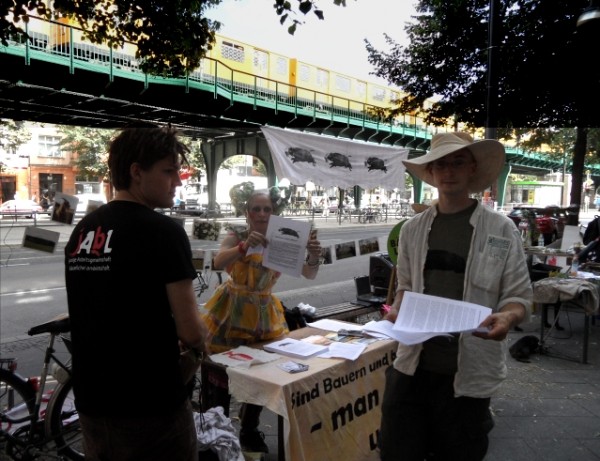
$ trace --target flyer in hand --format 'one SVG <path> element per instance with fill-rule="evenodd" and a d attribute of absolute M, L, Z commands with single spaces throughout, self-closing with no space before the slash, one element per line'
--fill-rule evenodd
<path fill-rule="evenodd" d="M 493 312 L 490 308 L 472 303 L 434 296 L 405 291 L 399 313 L 393 328 L 397 333 L 396 339 L 405 344 L 409 345 L 421 343 L 434 336 L 445 335 L 452 333 L 476 331 L 483 320 Z"/>

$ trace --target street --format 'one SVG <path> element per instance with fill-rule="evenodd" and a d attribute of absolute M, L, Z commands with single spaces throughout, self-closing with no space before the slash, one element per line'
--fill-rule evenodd
<path fill-rule="evenodd" d="M 72 227 L 64 226 L 59 228 L 47 227 L 61 232 L 61 238 L 53 254 L 22 247 L 19 243 L 24 227 L 9 227 L 3 221 L 0 260 L 0 350 L 4 356 L 8 345 L 16 340 L 29 338 L 26 333 L 29 328 L 67 311 L 63 256 L 65 241 Z M 351 282 L 355 276 L 369 274 L 369 254 L 346 259 L 321 267 L 316 281 L 282 275 L 275 288 L 275 294 L 301 294 L 305 290 L 313 292 L 324 292 L 340 282 L 346 282 L 354 289 Z M 386 251 L 387 238 L 390 230 L 398 221 L 377 225 L 338 226 L 332 218 L 327 222 L 315 220 L 320 240 L 323 247 L 354 240 L 378 236 L 381 251 Z M 218 249 L 218 242 L 214 242 L 191 239 L 192 249 Z M 27 371 L 28 362 L 37 367 L 42 357 L 22 358 L 17 354 L 20 361 L 19 367 L 22 372 Z M 132 287 L 139 286 L 143 289 L 144 278 L 143 273 L 133 275 Z M 212 292 L 212 288 L 199 298 L 199 303 L 205 302 Z"/>

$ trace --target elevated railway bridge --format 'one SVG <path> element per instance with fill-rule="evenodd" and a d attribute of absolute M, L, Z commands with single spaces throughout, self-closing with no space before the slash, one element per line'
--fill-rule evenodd
<path fill-rule="evenodd" d="M 73 27 L 63 24 L 59 26 L 69 29 L 68 38 L 59 45 L 52 43 L 48 34 L 36 30 L 33 19 L 28 26 L 31 39 L 27 41 L 13 41 L 6 47 L 0 45 L 0 118 L 66 125 L 114 129 L 139 121 L 173 125 L 190 137 L 202 140 L 201 147 L 207 169 L 210 207 L 216 196 L 216 174 L 221 163 L 230 156 L 243 154 L 257 156 L 266 166 L 270 185 L 275 184 L 276 178 L 272 158 L 260 127 L 266 125 L 352 140 L 411 149 L 408 157 L 423 155 L 429 147 L 431 136 L 440 129 L 420 124 L 415 117 L 386 124 L 377 114 L 381 108 L 240 72 L 215 59 L 206 58 L 199 69 L 184 78 L 166 78 L 148 75 L 140 70 L 133 55 L 74 39 Z M 498 198 L 504 197 L 504 189 L 509 173 L 517 173 L 540 176 L 556 171 L 570 172 L 570 166 L 541 154 L 506 146 L 506 166 L 498 184 Z M 415 201 L 420 199 L 421 185 L 415 177 Z M 600 167 L 586 166 L 595 175 L 600 175 Z"/>

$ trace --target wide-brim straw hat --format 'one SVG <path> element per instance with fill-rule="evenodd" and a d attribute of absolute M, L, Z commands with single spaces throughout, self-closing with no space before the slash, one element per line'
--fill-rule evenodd
<path fill-rule="evenodd" d="M 471 152 L 475 159 L 477 166 L 469 184 L 470 193 L 484 191 L 497 179 L 505 164 L 505 151 L 503 146 L 499 141 L 490 139 L 474 141 L 470 134 L 464 132 L 437 133 L 432 138 L 430 151 L 426 155 L 409 160 L 404 160 L 403 163 L 410 173 L 427 183 L 435 187 L 433 176 L 428 168 L 427 164 L 465 148 Z"/>

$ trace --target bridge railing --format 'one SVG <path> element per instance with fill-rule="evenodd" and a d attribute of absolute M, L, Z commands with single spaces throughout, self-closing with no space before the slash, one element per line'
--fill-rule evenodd
<path fill-rule="evenodd" d="M 386 108 L 324 93 L 236 70 L 220 61 L 207 57 L 202 60 L 200 67 L 183 78 L 164 78 L 143 73 L 136 57 L 136 44 L 126 42 L 121 49 L 114 49 L 104 45 L 97 45 L 85 40 L 81 29 L 69 24 L 32 17 L 25 27 L 31 39 L 27 40 L 19 39 L 9 40 L 9 47 L 0 47 L 2 52 L 23 56 L 28 64 L 32 58 L 69 66 L 72 72 L 77 68 L 108 74 L 111 80 L 116 76 L 142 81 L 146 86 L 152 83 L 184 86 L 203 91 L 210 91 L 217 97 L 226 98 L 230 104 L 247 104 L 303 116 L 330 122 L 330 126 L 343 124 L 373 131 L 378 137 L 377 142 L 402 145 L 415 150 L 424 151 L 428 149 L 431 137 L 436 132 L 444 129 L 427 126 L 413 115 L 404 115 L 401 119 L 387 120 L 380 116 Z M 560 168 L 563 163 L 553 160 L 543 153 L 526 152 L 507 145 L 507 154 L 514 156 L 516 166 L 522 163 L 535 167 L 539 162 L 539 171 Z M 586 165 L 595 175 L 600 169 L 597 165 Z"/>
<path fill-rule="evenodd" d="M 272 79 L 258 76 L 235 69 L 220 61 L 209 57 L 203 59 L 199 68 L 182 78 L 166 78 L 144 74 L 136 57 L 136 44 L 126 42 L 121 49 L 114 49 L 108 46 L 91 43 L 83 37 L 83 30 L 70 24 L 31 17 L 25 28 L 31 39 L 27 40 L 19 39 L 9 40 L 9 52 L 23 55 L 26 60 L 39 59 L 70 66 L 72 73 L 77 67 L 114 76 L 142 80 L 148 83 L 174 84 L 211 92 L 220 97 L 229 99 L 230 104 L 243 103 L 304 116 L 336 123 L 341 123 L 397 135 L 396 139 L 415 140 L 415 148 L 432 137 L 433 129 L 419 122 L 419 118 L 408 114 L 404 119 L 387 120 L 382 117 L 387 108 L 321 92 Z"/>

